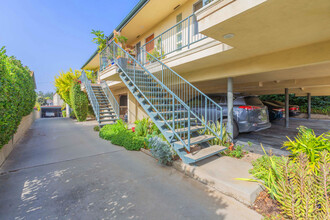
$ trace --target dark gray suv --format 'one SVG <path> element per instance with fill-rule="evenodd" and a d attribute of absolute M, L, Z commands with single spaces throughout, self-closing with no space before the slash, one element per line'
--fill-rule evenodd
<path fill-rule="evenodd" d="M 257 96 L 250 96 L 234 95 L 234 99 L 233 106 L 234 104 L 233 113 L 234 123 L 233 127 L 234 131 L 234 138 L 238 136 L 239 133 L 246 132 L 257 131 L 269 128 L 271 127 L 271 123 L 269 122 L 268 113 L 268 109 L 261 101 Z M 222 107 L 223 111 L 223 121 L 226 122 L 227 120 L 228 109 L 227 106 L 227 94 L 209 94 L 208 96 Z M 213 112 L 208 113 L 210 119 L 212 118 Z M 199 112 L 199 109 L 191 109 L 194 111 Z M 213 121 L 220 119 L 212 119 Z"/>

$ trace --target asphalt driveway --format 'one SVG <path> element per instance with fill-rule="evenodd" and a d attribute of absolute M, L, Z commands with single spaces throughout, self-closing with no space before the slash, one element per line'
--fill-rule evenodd
<path fill-rule="evenodd" d="M 1 219 L 129 219 L 258 219 L 262 217 L 235 200 L 216 192 L 200 183 L 185 176 L 172 168 L 158 165 L 154 159 L 140 152 L 131 152 L 99 138 L 92 125 L 78 124 L 69 119 L 61 118 L 57 119 L 38 119 L 20 142 L 0 169 L 0 213 Z"/>

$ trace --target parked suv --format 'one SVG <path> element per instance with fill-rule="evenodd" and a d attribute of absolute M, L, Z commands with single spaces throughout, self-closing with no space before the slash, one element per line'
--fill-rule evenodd
<path fill-rule="evenodd" d="M 247 132 L 256 131 L 262 130 L 271 127 L 271 123 L 269 122 L 268 113 L 268 109 L 261 101 L 257 96 L 250 96 L 234 95 L 233 110 L 233 116 L 234 120 L 233 129 L 233 134 L 234 138 L 238 136 L 239 133 Z M 209 94 L 208 96 L 222 107 L 223 115 L 223 122 L 225 123 L 227 120 L 228 111 L 227 102 L 227 94 Z M 215 119 L 211 119 L 214 112 L 211 108 L 208 113 L 208 117 L 213 121 L 221 119 L 219 118 Z M 202 105 L 200 109 L 191 109 L 197 113 L 203 111 Z M 191 100 L 194 102 L 204 102 L 200 98 L 196 98 L 196 100 Z"/>

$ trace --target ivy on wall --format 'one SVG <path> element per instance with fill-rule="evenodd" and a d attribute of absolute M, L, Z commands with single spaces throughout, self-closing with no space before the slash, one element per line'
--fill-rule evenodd
<path fill-rule="evenodd" d="M 21 61 L 16 59 L 15 57 L 10 57 L 6 55 L 6 51 L 3 46 L 0 50 L 0 148 L 8 142 L 16 132 L 22 118 L 22 117 L 27 115 L 31 113 L 35 104 L 36 100 L 36 94 L 34 90 L 35 88 L 33 77 L 31 76 L 31 72 L 27 67 L 22 65 Z"/>

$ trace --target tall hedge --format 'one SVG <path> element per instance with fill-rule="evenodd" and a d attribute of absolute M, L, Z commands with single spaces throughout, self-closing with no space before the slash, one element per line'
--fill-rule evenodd
<path fill-rule="evenodd" d="M 81 90 L 80 81 L 74 81 L 70 89 L 70 98 L 71 106 L 75 114 L 78 121 L 85 121 L 87 117 L 88 109 L 88 99 L 86 94 L 82 91 Z"/>
<path fill-rule="evenodd" d="M 23 66 L 21 62 L 14 57 L 9 57 L 6 55 L 6 51 L 3 46 L 0 50 L 0 148 L 8 142 L 16 132 L 22 118 L 22 117 L 27 115 L 31 113 L 35 104 L 36 100 L 36 96 L 33 78 L 31 76 L 31 72 L 28 68 Z"/>

